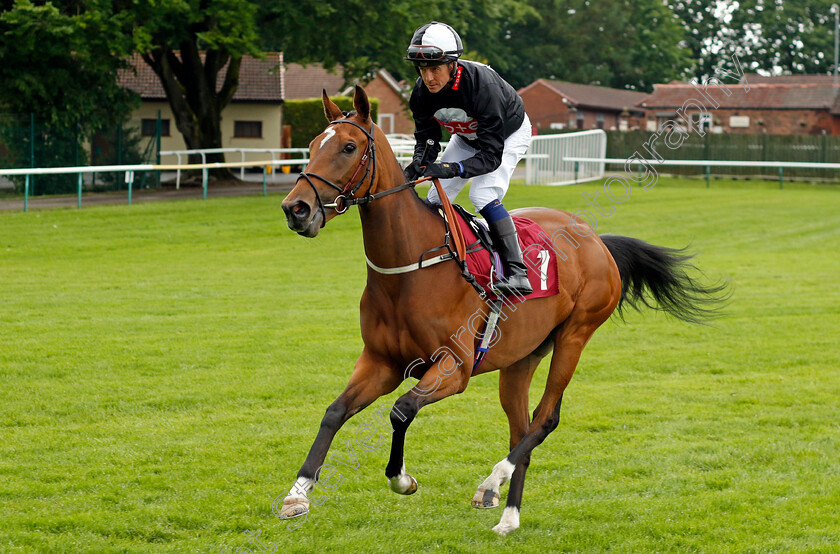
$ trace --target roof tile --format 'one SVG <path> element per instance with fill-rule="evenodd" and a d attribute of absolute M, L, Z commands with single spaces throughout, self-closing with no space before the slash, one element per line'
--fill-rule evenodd
<path fill-rule="evenodd" d="M 265 59 L 257 59 L 250 56 L 243 56 L 239 78 L 239 85 L 233 97 L 233 102 L 261 102 L 278 103 L 283 101 L 282 75 L 280 69 L 283 60 L 282 53 L 265 53 Z M 120 83 L 125 87 L 138 93 L 144 100 L 166 100 L 166 95 L 158 78 L 152 69 L 142 58 L 139 54 L 135 54 L 128 60 L 135 70 L 124 70 L 119 73 Z M 224 79 L 224 70 L 219 73 L 217 81 L 217 90 L 221 89 Z"/>
<path fill-rule="evenodd" d="M 785 76 L 799 79 L 786 79 L 785 77 L 765 78 L 756 75 L 757 79 L 753 80 L 749 74 L 746 78 L 747 87 L 742 84 L 725 83 L 723 87 L 712 84 L 705 87 L 705 93 L 723 108 L 734 109 L 827 109 L 837 108 L 840 98 L 837 90 L 832 86 L 832 82 L 822 78 L 827 76 L 808 76 L 816 79 L 801 79 L 805 76 Z M 701 92 L 701 86 L 695 87 L 688 84 L 665 84 L 654 86 L 654 91 L 643 99 L 638 105 L 649 109 L 662 108 L 677 108 L 690 98 L 709 104 Z"/>
<path fill-rule="evenodd" d="M 294 63 L 285 64 L 284 76 L 285 99 L 300 99 L 320 97 L 323 89 L 327 91 L 328 95 L 338 95 L 345 87 L 345 78 L 339 73 L 326 70 L 319 64 L 302 65 Z"/>
<path fill-rule="evenodd" d="M 632 110 L 648 93 L 598 86 L 544 79 L 539 79 L 536 83 L 541 83 L 553 89 L 577 106 L 583 106 L 609 109 L 619 111 L 626 109 Z"/>

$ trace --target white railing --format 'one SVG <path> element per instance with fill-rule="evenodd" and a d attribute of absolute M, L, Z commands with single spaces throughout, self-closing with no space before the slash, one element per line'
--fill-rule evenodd
<path fill-rule="evenodd" d="M 168 156 L 176 156 L 177 160 L 177 165 L 181 165 L 182 160 L 182 156 L 186 156 L 197 155 L 201 157 L 202 164 L 206 164 L 206 154 L 220 154 L 239 153 L 241 163 L 246 162 L 246 154 L 270 154 L 272 163 L 278 158 L 284 158 L 288 156 L 300 156 L 295 164 L 284 164 L 287 165 L 298 165 L 308 163 L 306 159 L 308 152 L 308 148 L 279 148 L 275 149 L 265 148 L 216 148 L 212 149 L 178 150 L 162 151 L 159 153 L 161 157 Z M 181 171 L 179 168 L 176 174 L 176 189 L 180 189 Z M 246 166 L 240 166 L 240 179 L 245 180 L 244 171 Z"/>
<path fill-rule="evenodd" d="M 778 168 L 780 188 L 783 184 L 783 168 L 802 168 L 831 170 L 840 169 L 840 163 L 799 162 L 783 161 L 765 161 L 701 160 L 646 160 L 633 157 L 629 158 L 614 158 L 577 156 L 571 155 L 564 158 L 566 162 L 574 164 L 575 166 L 595 163 L 602 164 L 623 164 L 627 173 L 633 165 L 639 166 L 640 171 L 643 165 L 647 168 L 654 168 L 661 165 L 704 167 L 706 183 L 708 187 L 712 167 L 749 167 Z"/>
<path fill-rule="evenodd" d="M 555 185 L 563 185 L 600 179 L 604 177 L 604 162 L 594 161 L 584 163 L 569 161 L 568 156 L 589 157 L 593 160 L 604 157 L 606 153 L 606 134 L 603 130 L 595 129 L 586 131 L 533 137 L 526 160 L 526 184 Z"/>
<path fill-rule="evenodd" d="M 297 160 L 269 160 L 238 162 L 220 163 L 187 164 L 181 165 L 151 164 L 65 167 L 51 168 L 34 168 L 0 169 L 0 176 L 25 176 L 24 195 L 24 211 L 28 211 L 28 205 L 31 176 L 42 175 L 77 174 L 77 202 L 78 208 L 82 208 L 83 175 L 90 173 L 121 172 L 125 173 L 125 181 L 128 187 L 128 204 L 132 203 L 133 184 L 135 172 L 176 170 L 187 169 L 200 169 L 203 173 L 203 198 L 207 199 L 208 183 L 208 170 L 218 168 L 251 167 L 263 167 L 263 194 L 266 195 L 266 187 L 267 167 L 307 164 L 309 160 L 295 159 Z"/>
<path fill-rule="evenodd" d="M 393 152 L 401 165 L 405 165 L 410 162 L 413 158 L 416 142 L 414 135 L 404 134 L 388 134 L 386 136 Z M 441 151 L 445 149 L 449 142 L 440 142 Z"/>
<path fill-rule="evenodd" d="M 296 163 L 288 163 L 284 165 L 302 165 L 307 163 L 308 148 L 216 148 L 212 149 L 178 150 L 161 151 L 159 156 L 176 156 L 177 164 L 181 165 L 183 157 L 188 157 L 192 155 L 201 156 L 202 164 L 206 163 L 206 154 L 239 154 L 241 163 L 246 161 L 246 154 L 270 154 L 272 163 L 279 158 L 285 158 L 289 156 L 300 156 L 291 159 Z M 404 165 L 411 161 L 414 153 L 415 139 L 413 135 L 403 134 L 390 134 L 386 136 L 393 151 L 399 162 Z M 180 187 L 181 172 L 177 169 L 176 180 L 176 189 Z M 245 166 L 241 166 L 240 173 L 240 179 L 244 179 Z M 445 148 L 448 142 L 441 142 L 441 149 Z"/>

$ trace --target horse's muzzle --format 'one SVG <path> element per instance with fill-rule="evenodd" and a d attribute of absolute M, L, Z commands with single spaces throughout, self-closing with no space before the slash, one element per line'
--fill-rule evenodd
<path fill-rule="evenodd" d="M 321 227 L 322 213 L 318 210 L 313 210 L 309 204 L 302 200 L 297 200 L 287 204 L 284 200 L 282 204 L 289 228 L 297 233 L 307 237 L 313 237 L 317 235 Z"/>

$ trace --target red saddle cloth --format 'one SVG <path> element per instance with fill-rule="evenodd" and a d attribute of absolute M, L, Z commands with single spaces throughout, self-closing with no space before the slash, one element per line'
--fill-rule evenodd
<path fill-rule="evenodd" d="M 515 295 L 508 297 L 508 301 L 515 303 L 534 298 L 553 296 L 559 292 L 557 263 L 556 254 L 549 236 L 537 223 L 526 218 L 512 217 L 516 227 L 529 279 L 533 292 L 525 297 Z M 487 249 L 480 247 L 480 243 L 474 232 L 458 213 L 457 217 L 467 248 L 467 267 L 492 301 L 498 298 L 490 289 L 492 261 L 491 254 Z M 494 277 L 498 278 L 494 271 Z"/>

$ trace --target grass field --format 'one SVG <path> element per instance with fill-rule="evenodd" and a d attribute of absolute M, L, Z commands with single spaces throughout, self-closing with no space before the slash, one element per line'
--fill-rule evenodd
<path fill-rule="evenodd" d="M 383 475 L 389 447 L 364 452 L 356 446 L 357 468 L 339 464 L 342 480 L 296 531 L 271 515 L 272 500 L 289 490 L 327 406 L 342 389 L 360 349 L 357 303 L 366 277 L 356 210 L 332 222 L 315 241 L 299 237 L 286 229 L 278 196 L 222 199 L 0 214 L 0 552 L 260 552 L 246 533 L 258 532 L 266 551 L 289 552 L 840 552 L 840 287 L 840 191 L 836 187 L 716 180 L 708 190 L 702 181 L 664 179 L 653 190 L 635 190 L 598 229 L 669 246 L 690 246 L 707 276 L 730 280 L 735 292 L 726 316 L 710 327 L 686 325 L 650 311 L 607 322 L 589 344 L 564 399 L 560 426 L 534 454 L 525 491 L 520 530 L 502 539 L 491 531 L 502 511 L 473 509 L 468 505 L 477 485 L 506 453 L 507 423 L 497 399 L 497 373 L 477 377 L 464 394 L 424 409 L 408 432 L 406 464 L 421 486 L 410 498 L 390 493 Z M 600 184 L 556 188 L 513 186 L 505 204 L 584 208 L 582 193 L 600 191 Z M 375 420 L 363 411 L 340 431 L 332 451 L 346 458 L 357 428 Z M 532 405 L 542 392 L 545 361 L 532 388 Z"/>

